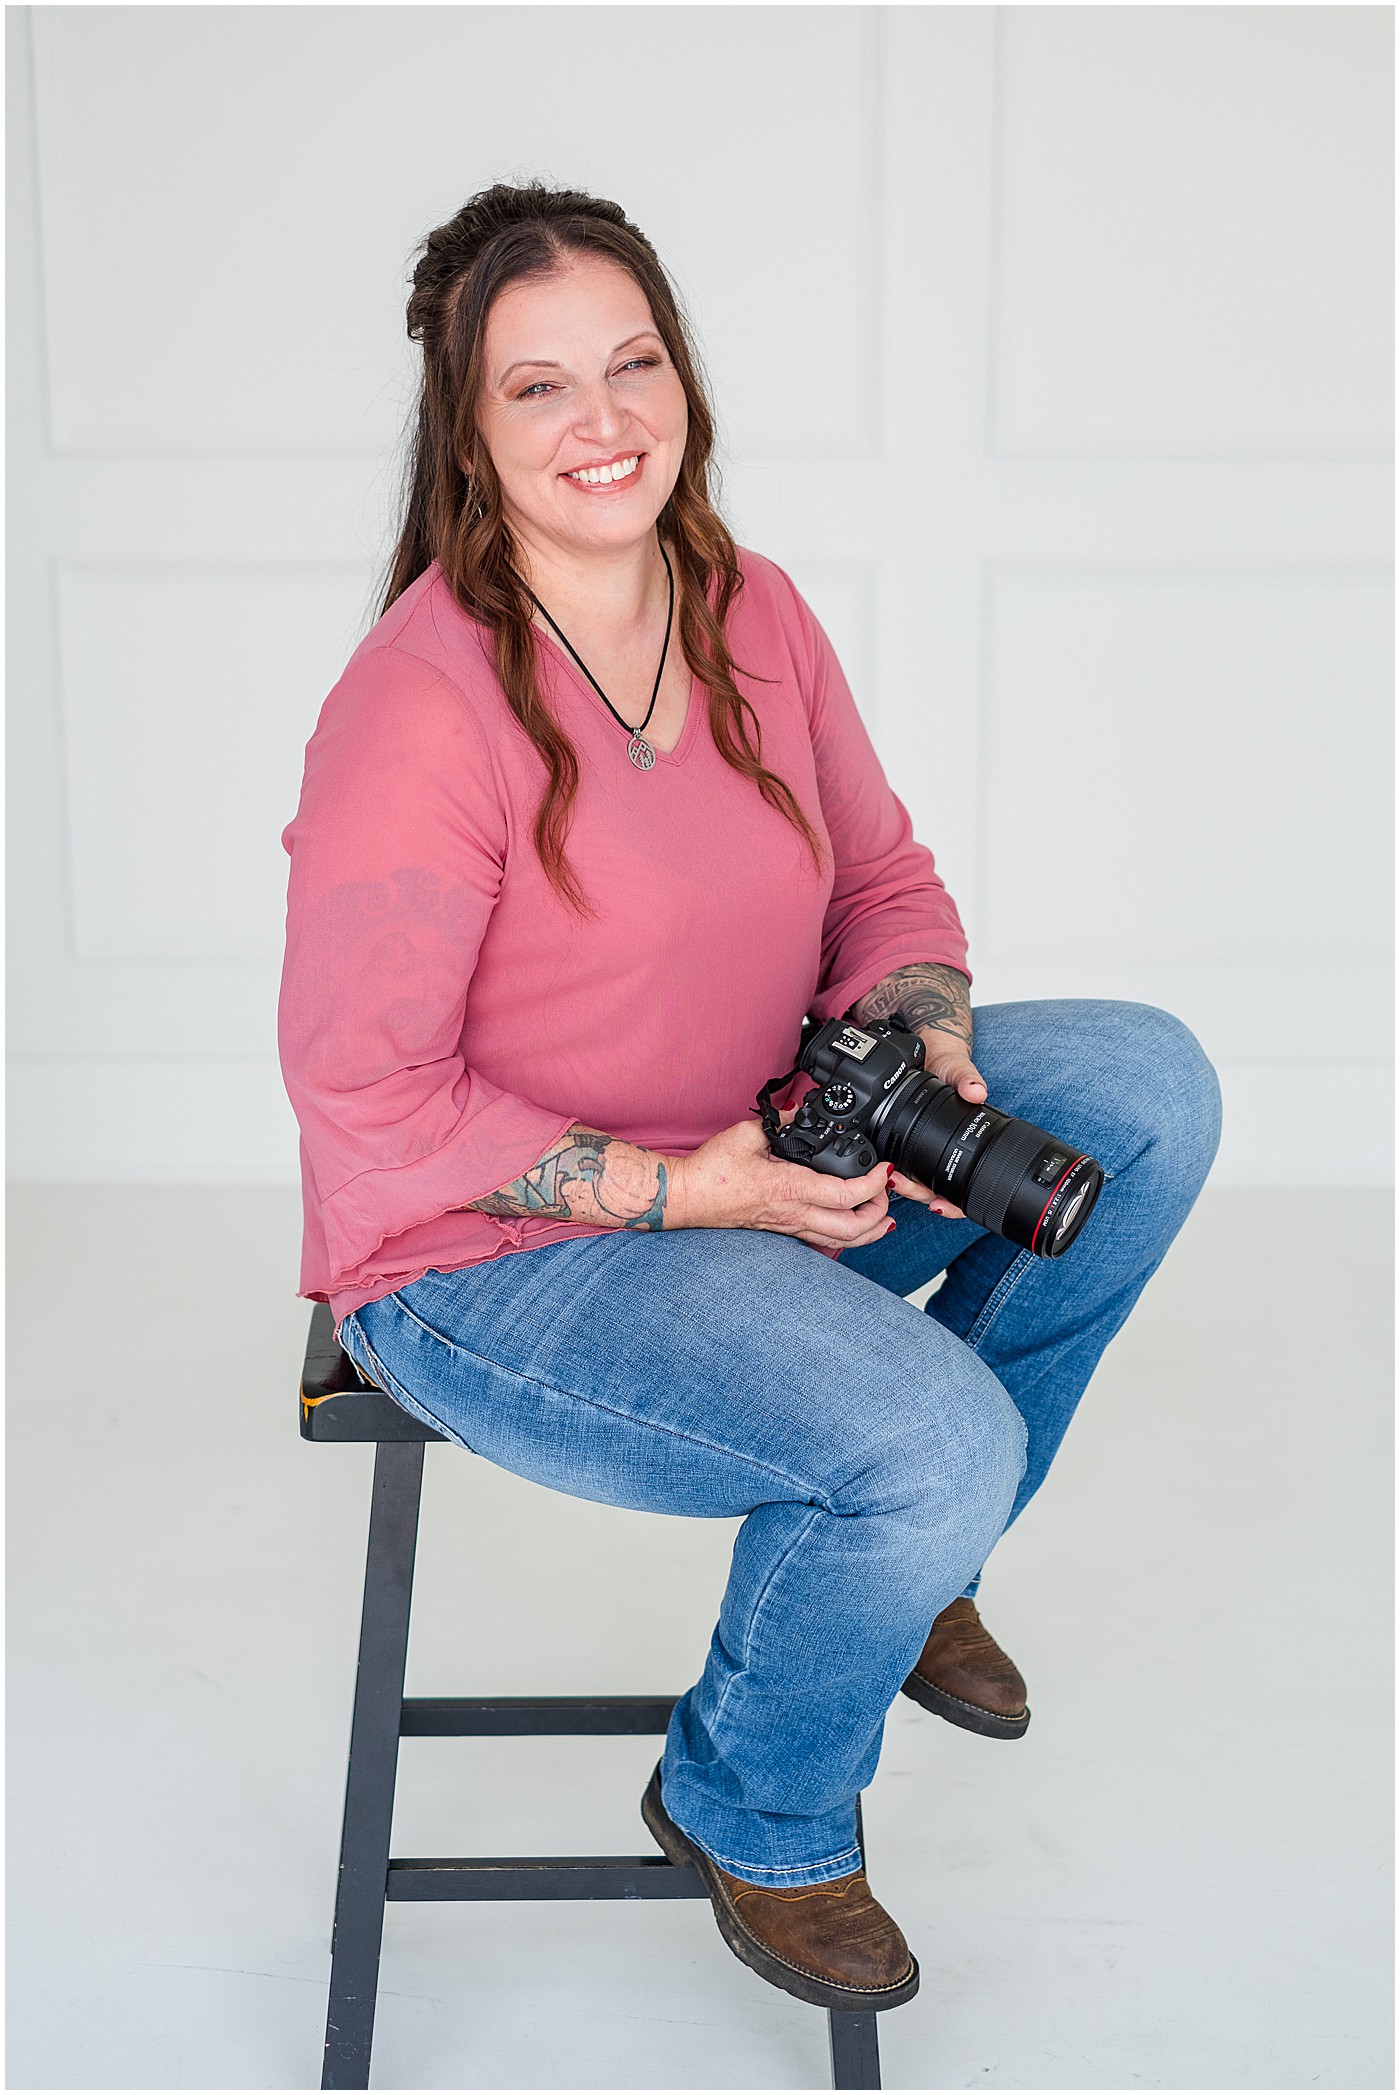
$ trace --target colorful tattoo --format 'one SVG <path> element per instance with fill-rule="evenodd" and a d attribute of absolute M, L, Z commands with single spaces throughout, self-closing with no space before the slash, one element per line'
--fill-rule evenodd
<path fill-rule="evenodd" d="M 662 1230 L 668 1182 L 665 1163 L 624 1142 L 616 1160 L 607 1155 L 616 1138 L 577 1125 L 568 1129 L 531 1169 L 507 1185 L 466 1205 L 488 1214 L 509 1217 L 539 1216 L 558 1220 L 605 1221 L 626 1229 Z M 644 1207 L 634 1213 L 635 1195 L 630 1201 L 618 1180 L 627 1175 L 616 1168 L 623 1162 L 622 1151 L 647 1160 L 646 1177 L 654 1164 L 656 1179 L 654 1192 L 643 1190 Z M 568 1196 L 570 1188 L 582 1189 L 583 1197 L 571 1205 Z"/>
<path fill-rule="evenodd" d="M 894 970 L 855 1004 L 853 1013 L 859 1023 L 882 1019 L 902 1025 L 909 1032 L 928 1029 L 956 1035 L 972 1053 L 973 1031 L 968 978 L 948 964 L 918 963 Z"/>

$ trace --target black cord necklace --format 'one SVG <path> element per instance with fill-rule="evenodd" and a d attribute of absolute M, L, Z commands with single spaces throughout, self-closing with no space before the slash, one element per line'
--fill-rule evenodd
<path fill-rule="evenodd" d="M 670 562 L 658 534 L 658 542 L 668 575 L 669 597 L 666 632 L 650 705 L 642 722 L 634 729 L 618 714 L 598 683 L 533 591 L 528 592 L 543 615 L 618 723 L 629 736 L 627 754 L 633 765 L 640 771 L 649 771 L 656 762 L 656 750 L 645 738 L 644 731 L 649 723 L 658 695 L 668 649 L 674 609 L 674 578 Z"/>

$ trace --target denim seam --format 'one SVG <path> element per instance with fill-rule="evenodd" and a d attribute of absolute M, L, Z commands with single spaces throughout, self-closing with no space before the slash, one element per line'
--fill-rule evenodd
<path fill-rule="evenodd" d="M 1034 1255 L 1028 1250 L 1022 1250 L 1007 1268 L 984 1304 L 968 1334 L 965 1343 L 975 1352 L 1002 1308 L 1024 1276 L 1036 1262 Z"/>
<path fill-rule="evenodd" d="M 805 1501 L 809 1503 L 817 1496 L 806 1482 L 754 1457 L 658 1421 L 637 1419 L 632 1414 L 584 1393 L 561 1388 L 540 1377 L 482 1355 L 435 1330 L 394 1292 L 390 1297 L 400 1311 L 428 1335 L 450 1351 L 571 1402 L 583 1403 L 633 1426 L 660 1433 L 772 1476 L 801 1492 Z"/>
<path fill-rule="evenodd" d="M 810 1531 L 818 1517 L 820 1509 L 810 1508 L 808 1515 L 773 1566 L 753 1604 L 744 1640 L 743 1655 L 744 1666 L 747 1667 L 752 1651 L 754 1637 L 760 1617 L 776 1582 L 792 1556 Z"/>
<path fill-rule="evenodd" d="M 469 1453 L 475 1452 L 455 1429 L 431 1413 L 406 1391 L 380 1360 L 358 1320 L 356 1312 L 350 1312 L 344 1321 L 347 1324 L 354 1320 L 354 1329 L 377 1375 L 383 1378 L 386 1389 L 410 1415 L 444 1435 L 447 1439 Z"/>
<path fill-rule="evenodd" d="M 778 1577 L 814 1524 L 821 1509 L 812 1508 L 796 1534 L 792 1536 L 779 1558 L 771 1568 L 752 1606 L 744 1637 L 741 1665 L 733 1670 L 726 1681 L 708 1725 L 712 1738 L 717 1739 L 722 1716 L 734 1684 L 747 1672 L 755 1634 L 761 1613 Z"/>
<path fill-rule="evenodd" d="M 746 1869 L 754 1870 L 768 1876 L 794 1875 L 815 1869 L 824 1869 L 852 1859 L 859 1863 L 860 1852 L 858 1847 L 850 1847 L 829 1857 L 808 1863 L 785 1866 L 748 1863 L 720 1855 L 707 1848 L 703 1851 L 721 1867 L 736 1874 Z"/>

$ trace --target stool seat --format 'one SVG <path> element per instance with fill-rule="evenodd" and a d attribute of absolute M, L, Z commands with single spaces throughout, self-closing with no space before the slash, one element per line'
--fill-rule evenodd
<path fill-rule="evenodd" d="M 403 1694 L 425 1442 L 446 1442 L 366 1378 L 336 1339 L 330 1306 L 317 1303 L 312 1313 L 299 1391 L 300 1432 L 307 1441 L 372 1443 L 376 1446 L 359 1651 L 344 1804 L 322 2088 L 368 2088 L 385 1908 L 396 1902 L 707 1898 L 697 1868 L 675 1865 L 659 1852 L 641 1856 L 393 1858 L 390 1846 L 399 1739 L 424 1736 L 665 1735 L 675 1696 L 407 1697 Z M 875 2013 L 829 2011 L 827 2015 L 834 2089 L 880 2088 Z"/>
<path fill-rule="evenodd" d="M 329 1305 L 317 1303 L 313 1309 L 300 1386 L 300 1429 L 303 1438 L 314 1441 L 389 1443 L 445 1441 L 445 1436 L 424 1425 L 365 1377 L 335 1336 L 334 1319 Z"/>

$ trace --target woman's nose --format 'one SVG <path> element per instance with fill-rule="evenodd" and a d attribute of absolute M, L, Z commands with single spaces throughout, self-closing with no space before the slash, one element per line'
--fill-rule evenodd
<path fill-rule="evenodd" d="M 580 434 L 595 435 L 603 433 L 618 434 L 626 427 L 628 417 L 625 408 L 615 398 L 605 381 L 583 389 L 577 404 L 575 427 Z"/>

